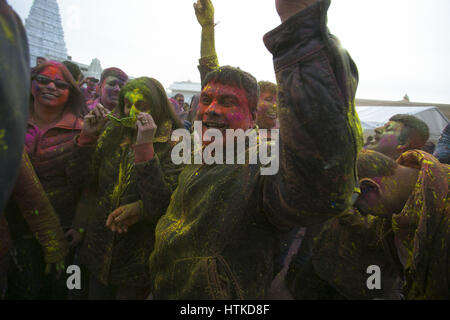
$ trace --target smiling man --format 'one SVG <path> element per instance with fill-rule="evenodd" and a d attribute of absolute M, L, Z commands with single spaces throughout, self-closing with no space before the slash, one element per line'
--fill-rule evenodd
<path fill-rule="evenodd" d="M 429 128 L 425 122 L 411 115 L 405 114 L 397 114 L 389 119 L 389 121 L 383 127 L 375 128 L 375 138 L 364 148 L 382 153 L 395 160 L 403 153 L 409 150 L 422 148 L 428 140 L 429 136 Z"/>
<path fill-rule="evenodd" d="M 168 209 L 158 222 L 155 235 L 155 247 L 149 261 L 155 299 L 263 299 L 274 275 L 274 252 L 278 247 L 277 236 L 295 226 L 305 226 L 322 222 L 343 212 L 350 206 L 356 180 L 355 160 L 362 141 L 354 106 L 357 77 L 356 67 L 350 57 L 326 30 L 326 14 L 330 0 L 276 0 L 277 10 L 283 23 L 264 37 L 265 45 L 273 55 L 279 89 L 280 127 L 280 169 L 277 175 L 262 176 L 260 164 L 209 165 L 203 164 L 187 165 L 180 175 L 178 187 L 172 195 Z M 257 82 L 253 76 L 237 68 L 220 67 L 204 77 L 197 119 L 204 121 L 204 128 L 247 130 L 253 127 L 259 95 Z M 227 146 L 231 141 L 223 141 Z"/>
<path fill-rule="evenodd" d="M 205 135 L 208 129 L 218 129 L 222 134 L 224 143 L 226 143 L 226 130 L 231 129 L 235 130 L 240 129 L 246 130 L 251 129 L 255 118 L 259 89 L 255 79 L 252 75 L 239 69 L 228 66 L 224 66 L 217 71 L 209 73 L 204 80 L 197 113 L 197 120 L 202 121 L 203 133 L 203 141 L 206 143 Z"/>

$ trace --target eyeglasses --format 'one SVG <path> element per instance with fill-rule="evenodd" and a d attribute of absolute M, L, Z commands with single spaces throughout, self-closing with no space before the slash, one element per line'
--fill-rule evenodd
<path fill-rule="evenodd" d="M 136 124 L 136 118 L 135 116 L 127 117 L 119 119 L 110 114 L 108 114 L 107 117 L 115 124 L 119 126 L 121 126 L 129 128 L 134 128 Z"/>
<path fill-rule="evenodd" d="M 69 88 L 70 87 L 69 83 L 59 80 L 53 80 L 48 77 L 42 75 L 38 75 L 33 78 L 38 82 L 38 83 L 43 85 L 47 85 L 52 82 L 54 83 L 55 87 L 61 90 L 65 90 Z"/>

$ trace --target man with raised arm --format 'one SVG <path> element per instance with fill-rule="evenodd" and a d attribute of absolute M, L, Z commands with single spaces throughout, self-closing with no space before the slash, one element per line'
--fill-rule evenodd
<path fill-rule="evenodd" d="M 280 121 L 279 170 L 274 176 L 262 175 L 260 164 L 213 165 L 199 164 L 187 165 L 180 175 L 178 188 L 173 192 L 167 212 L 160 219 L 156 228 L 155 248 L 150 258 L 150 274 L 153 279 L 153 298 L 158 299 L 263 299 L 273 278 L 274 262 L 273 258 L 278 235 L 294 227 L 318 224 L 340 214 L 351 206 L 356 184 L 356 156 L 362 145 L 362 136 L 354 105 L 354 100 L 357 83 L 357 69 L 350 57 L 339 45 L 336 39 L 327 32 L 326 15 L 331 0 L 277 0 L 276 5 L 282 24 L 264 36 L 265 45 L 273 55 L 279 90 L 278 96 Z M 214 129 L 223 132 L 228 129 L 250 130 L 255 119 L 259 89 L 255 78 L 242 70 L 230 67 L 221 67 L 206 75 L 203 81 L 197 119 L 202 120 L 203 130 Z M 114 224 L 123 225 L 132 219 L 120 216 L 114 218 Z M 224 139 L 223 144 L 234 143 L 233 139 Z"/>
<path fill-rule="evenodd" d="M 214 19 L 215 11 L 211 0 L 199 0 L 194 4 L 194 8 L 197 19 L 202 29 L 201 34 L 201 56 L 198 67 L 202 82 L 208 72 L 210 72 L 219 67 L 218 58 L 215 47 L 215 24 Z M 257 110 L 256 119 L 255 121 L 259 129 L 278 129 L 277 106 L 276 98 L 277 94 L 277 89 L 275 84 L 268 81 L 260 81 L 258 84 L 260 88 L 260 92 Z"/>

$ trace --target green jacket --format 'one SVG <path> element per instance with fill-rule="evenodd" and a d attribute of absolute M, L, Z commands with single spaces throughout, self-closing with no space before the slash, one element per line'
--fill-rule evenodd
<path fill-rule="evenodd" d="M 169 142 L 170 133 L 163 137 L 157 137 L 154 144 L 155 156 L 153 160 L 140 164 L 134 164 L 134 152 L 132 146 L 133 132 L 129 129 L 109 123 L 98 141 L 96 146 L 78 147 L 72 163 L 79 170 L 71 170 L 79 173 L 77 179 L 83 179 L 86 185 L 94 185 L 96 192 L 94 206 L 90 207 L 86 225 L 86 232 L 80 252 L 80 260 L 98 279 L 106 285 L 145 287 L 149 287 L 148 264 L 148 259 L 153 248 L 154 238 L 153 234 L 157 219 L 165 212 L 168 205 L 172 188 L 176 187 L 177 176 L 182 168 L 172 164 L 170 156 L 172 146 Z M 108 215 L 119 207 L 137 201 L 142 201 L 143 219 L 129 228 L 128 232 L 123 234 L 114 233 L 105 226 Z M 149 201 L 153 203 L 152 207 L 148 205 Z"/>
<path fill-rule="evenodd" d="M 399 164 L 419 170 L 418 179 L 402 211 L 389 218 L 369 216 L 364 217 L 355 210 L 350 210 L 345 214 L 327 222 L 316 239 L 310 262 L 302 264 L 295 261 L 291 264 L 288 276 L 288 284 L 296 299 L 332 299 L 336 298 L 347 299 L 399 299 L 399 293 L 408 299 L 450 299 L 450 264 L 448 259 L 450 239 L 450 214 L 448 198 L 450 166 L 441 163 L 431 155 L 419 150 L 412 150 L 405 153 L 397 160 Z M 367 272 L 367 268 L 373 265 L 380 267 L 381 275 L 381 290 L 368 290 L 367 279 L 371 276 Z M 405 265 L 400 262 L 398 251 L 402 246 L 408 254 Z"/>
<path fill-rule="evenodd" d="M 329 1 L 318 1 L 265 36 L 264 40 L 267 47 L 272 53 L 279 86 L 280 146 L 280 171 L 274 176 L 261 176 L 259 165 L 188 165 L 180 175 L 178 187 L 173 194 L 167 212 L 157 223 L 155 248 L 150 258 L 150 273 L 154 281 L 153 296 L 157 299 L 256 299 L 263 298 L 273 276 L 274 252 L 277 246 L 276 236 L 294 226 L 305 226 L 322 222 L 345 211 L 351 204 L 356 182 L 355 166 L 357 153 L 362 144 L 360 125 L 354 110 L 354 98 L 357 82 L 356 67 L 347 53 L 339 47 L 337 42 L 326 30 L 326 17 Z"/>

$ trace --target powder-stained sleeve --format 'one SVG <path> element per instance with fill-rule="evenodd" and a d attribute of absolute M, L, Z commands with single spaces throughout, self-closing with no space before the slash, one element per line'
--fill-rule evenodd
<path fill-rule="evenodd" d="M 202 83 L 208 73 L 218 68 L 219 67 L 217 55 L 211 55 L 213 56 L 204 57 L 200 58 L 199 61 L 198 69 L 200 73 L 201 81 Z"/>
<path fill-rule="evenodd" d="M 156 156 L 151 160 L 143 163 L 135 164 L 135 169 L 138 188 L 143 205 L 143 219 L 151 223 L 156 223 L 159 218 L 164 214 L 169 204 L 171 192 L 164 178 L 164 174 L 162 170 L 158 156 Z"/>
<path fill-rule="evenodd" d="M 280 166 L 278 174 L 266 177 L 264 182 L 263 201 L 264 209 L 272 223 L 281 227 L 296 225 L 305 226 L 322 222 L 341 213 L 350 207 L 356 184 L 356 155 L 362 144 L 362 131 L 355 109 L 354 101 L 358 78 L 356 65 L 346 51 L 340 47 L 338 40 L 330 34 L 326 26 L 327 12 L 330 0 L 320 0 L 290 18 L 277 28 L 265 35 L 264 40 L 266 47 L 272 53 L 279 91 L 278 95 L 280 126 Z"/>
<path fill-rule="evenodd" d="M 42 247 L 46 263 L 55 263 L 61 261 L 68 254 L 68 245 L 58 218 L 35 172 L 27 153 L 23 152 L 18 178 L 12 194 L 13 199 L 17 204 L 32 232 Z"/>
<path fill-rule="evenodd" d="M 179 175 L 183 169 L 185 165 L 175 165 L 172 161 L 171 156 L 172 146 L 168 143 L 154 143 L 155 152 L 155 156 L 152 160 L 139 164 L 135 164 L 136 176 L 139 190 L 143 204 L 144 215 L 143 218 L 150 222 L 155 223 L 166 210 L 169 204 L 171 195 L 178 186 L 178 179 Z"/>
<path fill-rule="evenodd" d="M 96 185 L 102 150 L 102 137 L 100 137 L 98 143 L 91 145 L 80 145 L 78 142 L 79 135 L 74 137 L 74 149 L 72 153 L 72 158 L 67 165 L 66 171 L 71 184 L 81 188 L 87 187 L 92 185 Z"/>

